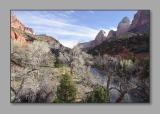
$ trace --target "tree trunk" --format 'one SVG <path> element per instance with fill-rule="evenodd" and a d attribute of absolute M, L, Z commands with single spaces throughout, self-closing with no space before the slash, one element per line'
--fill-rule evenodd
<path fill-rule="evenodd" d="M 109 90 L 110 82 L 110 78 L 111 78 L 109 74 L 107 82 L 107 96 L 109 96 Z"/>

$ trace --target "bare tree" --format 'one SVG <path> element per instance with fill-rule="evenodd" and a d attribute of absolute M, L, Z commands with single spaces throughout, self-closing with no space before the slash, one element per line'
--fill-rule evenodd
<path fill-rule="evenodd" d="M 80 49 L 82 48 L 76 47 L 72 50 L 71 57 L 70 61 L 71 59 L 70 63 L 71 71 L 72 74 L 76 73 L 78 75 L 84 75 L 87 71 L 88 69 L 89 71 L 89 68 L 92 63 L 92 56 L 91 56 L 85 52 Z"/>
<path fill-rule="evenodd" d="M 49 80 L 48 77 L 52 74 L 52 69 L 49 68 L 54 68 L 54 58 L 53 54 L 50 53 L 50 51 L 49 47 L 47 43 L 38 41 L 34 41 L 33 43 L 29 44 L 25 47 L 21 47 L 21 46 L 12 42 L 11 45 L 11 66 L 11 90 L 14 94 L 15 98 L 11 101 L 14 102 L 41 102 L 39 101 L 38 101 L 37 97 L 41 98 L 40 95 L 42 95 L 42 91 L 43 92 L 45 96 L 49 96 L 49 94 L 52 90 L 52 88 L 49 89 L 49 87 L 51 87 L 48 82 Z M 12 85 L 15 85 L 15 81 L 14 80 L 19 77 L 21 81 L 18 88 L 14 88 L 16 87 Z M 50 72 L 44 72 L 44 67 L 46 67 L 51 70 L 51 73 L 51 74 L 49 74 Z M 46 97 L 44 97 L 43 101 L 48 98 Z M 29 96 L 30 96 L 30 98 L 26 97 Z M 48 80 L 48 81 L 44 81 L 47 80 Z M 31 83 L 33 84 L 28 84 Z"/>

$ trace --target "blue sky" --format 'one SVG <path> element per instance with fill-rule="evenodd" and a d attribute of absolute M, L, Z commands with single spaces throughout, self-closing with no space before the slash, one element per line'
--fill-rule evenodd
<path fill-rule="evenodd" d="M 58 40 L 64 45 L 71 48 L 77 44 L 78 43 L 83 42 L 87 42 L 95 39 L 95 38 L 97 34 L 100 30 L 105 30 L 107 35 L 110 29 L 116 30 L 118 24 L 121 20 L 123 17 L 127 16 L 132 21 L 133 18 L 136 11 L 86 11 L 74 11 L 70 10 L 68 11 L 12 11 L 23 24 L 33 29 L 36 34 L 46 34 L 50 36 L 52 36 Z"/>

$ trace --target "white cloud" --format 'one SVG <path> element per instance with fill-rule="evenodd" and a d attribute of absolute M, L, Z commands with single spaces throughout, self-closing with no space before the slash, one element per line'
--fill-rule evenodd
<path fill-rule="evenodd" d="M 109 30 L 114 29 L 114 30 L 117 28 L 106 29 L 102 28 L 96 29 L 90 28 L 92 27 L 83 26 L 71 23 L 69 18 L 67 16 L 67 20 L 66 18 L 61 18 L 54 15 L 49 15 L 48 13 L 47 18 L 45 16 L 42 16 L 45 14 L 45 11 L 43 15 L 41 15 L 43 14 L 36 15 L 30 12 L 25 12 L 21 14 L 23 19 L 29 25 L 34 29 L 36 33 L 44 33 L 48 35 L 52 36 L 57 39 L 64 45 L 71 48 L 77 44 L 78 42 L 83 41 L 87 42 L 88 41 L 94 40 L 98 32 L 102 29 L 106 31 L 106 35 L 108 35 Z M 65 11 L 64 15 L 69 15 L 72 13 L 76 13 L 73 11 Z M 65 39 L 63 41 L 61 37 L 63 37 L 63 39 L 65 35 L 66 36 Z M 92 13 L 94 13 L 95 12 L 89 11 Z M 47 11 L 46 13 L 47 14 Z"/>
<path fill-rule="evenodd" d="M 116 27 L 112 27 L 109 29 L 116 31 L 117 31 L 117 28 Z"/>
<path fill-rule="evenodd" d="M 67 40 L 69 41 L 65 40 L 60 40 L 60 41 L 63 45 L 67 47 L 72 48 L 80 42 L 77 40 Z"/>

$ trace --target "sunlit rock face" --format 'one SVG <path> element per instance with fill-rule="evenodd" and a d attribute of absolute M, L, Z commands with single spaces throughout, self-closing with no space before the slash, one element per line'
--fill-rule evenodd
<path fill-rule="evenodd" d="M 150 26 L 150 11 L 148 10 L 142 10 L 138 11 L 135 15 L 133 20 L 129 29 L 130 32 L 134 32 L 138 33 L 149 32 L 150 28 L 149 30 Z"/>
<path fill-rule="evenodd" d="M 95 45 L 102 43 L 107 37 L 107 33 L 103 30 L 100 30 L 100 31 L 97 35 L 95 39 Z"/>
<path fill-rule="evenodd" d="M 107 39 L 107 35 L 108 35 L 104 30 L 100 30 L 98 34 L 96 35 L 95 40 L 94 40 L 87 42 L 78 44 L 77 46 L 84 49 L 90 48 L 94 48 L 96 46 L 100 44 Z"/>
<path fill-rule="evenodd" d="M 16 28 L 22 30 L 24 30 L 24 25 L 19 21 L 15 15 L 11 15 L 11 27 Z"/>
<path fill-rule="evenodd" d="M 107 39 L 109 39 L 115 37 L 116 37 L 116 31 L 112 30 L 110 30 L 108 34 Z"/>
<path fill-rule="evenodd" d="M 11 15 L 11 38 L 14 42 L 18 43 L 22 46 L 25 46 L 27 43 L 26 39 L 23 34 L 25 33 L 28 34 L 33 34 L 33 32 L 32 28 L 29 28 L 22 24 L 23 23 L 19 21 L 15 15 Z"/>
<path fill-rule="evenodd" d="M 25 27 L 24 30 L 24 32 L 31 34 L 33 34 L 33 29 L 31 28 Z"/>
<path fill-rule="evenodd" d="M 11 31 L 11 40 L 12 38 L 13 42 L 18 43 L 22 46 L 24 46 L 28 43 L 27 42 L 23 36 L 13 31 Z"/>
<path fill-rule="evenodd" d="M 25 25 L 20 22 L 22 21 L 19 21 L 15 15 L 11 15 L 11 27 L 15 28 L 27 33 L 32 34 L 33 34 L 33 29 L 25 26 Z"/>
<path fill-rule="evenodd" d="M 117 37 L 121 37 L 120 36 L 125 34 L 128 30 L 130 26 L 130 21 L 128 17 L 124 17 L 120 22 L 118 25 L 116 35 Z"/>

